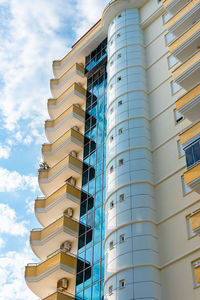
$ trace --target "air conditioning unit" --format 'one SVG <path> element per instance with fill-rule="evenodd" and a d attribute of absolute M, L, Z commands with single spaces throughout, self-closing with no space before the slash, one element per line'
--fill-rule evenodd
<path fill-rule="evenodd" d="M 68 287 L 68 279 L 67 278 L 64 278 L 60 279 L 57 283 L 57 288 L 61 290 L 62 291 L 66 291 Z"/>
<path fill-rule="evenodd" d="M 75 151 L 71 151 L 70 154 L 71 156 L 76 157 L 77 157 L 77 152 Z"/>
<path fill-rule="evenodd" d="M 67 179 L 66 182 L 69 183 L 74 186 L 76 185 L 76 179 L 73 177 L 71 177 Z"/>
<path fill-rule="evenodd" d="M 66 252 L 70 252 L 70 251 L 72 247 L 72 245 L 70 241 L 64 241 L 66 242 L 62 243 L 60 248 Z"/>
<path fill-rule="evenodd" d="M 73 209 L 72 208 L 68 208 L 64 211 L 64 215 L 65 214 L 70 217 L 74 216 L 73 215 Z"/>
<path fill-rule="evenodd" d="M 77 131 L 79 132 L 79 127 L 77 126 L 73 126 L 72 128 Z"/>

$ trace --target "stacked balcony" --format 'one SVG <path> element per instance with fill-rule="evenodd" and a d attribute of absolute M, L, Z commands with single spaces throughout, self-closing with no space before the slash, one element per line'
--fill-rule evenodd
<path fill-rule="evenodd" d="M 169 32 L 175 37 L 169 45 L 169 50 L 171 54 L 177 58 L 180 62 L 176 69 L 173 70 L 172 74 L 173 80 L 186 91 L 176 100 L 176 110 L 191 122 L 191 125 L 180 134 L 180 140 L 184 151 L 185 149 L 187 170 L 184 174 L 185 184 L 187 185 L 193 190 L 199 193 L 200 191 L 200 121 L 199 123 L 200 117 L 200 0 L 164 0 L 163 4 L 167 11 L 171 14 L 171 18 L 167 21 L 166 26 Z"/>
<path fill-rule="evenodd" d="M 53 97 L 57 98 L 58 97 L 62 94 L 65 93 L 70 86 L 77 82 L 83 84 L 86 82 L 86 78 L 84 74 L 84 67 L 81 65 L 76 63 L 75 65 L 74 65 L 68 70 L 58 79 L 52 79 L 50 82 L 51 92 L 53 96 Z"/>
<path fill-rule="evenodd" d="M 74 294 L 74 285 L 76 274 L 77 258 L 71 254 L 65 252 L 60 250 L 48 258 L 44 261 L 38 264 L 30 264 L 26 266 L 25 273 L 25 279 L 28 286 L 39 298 L 43 299 L 53 292 L 57 289 L 59 280 L 65 277 L 67 282 L 66 287 L 67 292 Z"/>
<path fill-rule="evenodd" d="M 48 111 L 50 116 L 54 119 L 58 117 L 63 111 L 67 110 L 70 106 L 74 104 L 83 105 L 85 102 L 86 91 L 80 84 L 74 83 L 71 86 L 61 94 L 58 98 L 54 99 L 48 99 Z"/>
<path fill-rule="evenodd" d="M 180 135 L 180 140 L 184 150 L 185 150 L 186 156 L 187 170 L 184 174 L 185 182 L 190 188 L 196 190 L 199 194 L 200 190 L 200 138 L 200 122 L 196 122 L 198 123 L 193 124 L 182 133 Z"/>
<path fill-rule="evenodd" d="M 51 144 L 43 144 L 42 147 L 42 152 L 43 160 L 51 167 L 57 163 L 58 161 L 63 159 L 66 155 L 66 153 L 70 153 L 72 150 L 79 154 L 83 149 L 84 137 L 81 133 L 76 130 L 72 128 L 71 128 L 60 137 Z"/>
<path fill-rule="evenodd" d="M 28 286 L 38 297 L 44 300 L 70 300 L 74 299 L 76 276 L 76 269 L 85 268 L 89 269 L 89 264 L 76 256 L 78 248 L 78 235 L 83 233 L 90 229 L 79 221 L 80 213 L 80 202 L 82 197 L 88 197 L 80 188 L 82 180 L 82 169 L 86 168 L 82 162 L 84 140 L 85 112 L 83 108 L 85 104 L 86 92 L 84 87 L 86 82 L 85 71 L 82 65 L 75 63 L 62 73 L 59 78 L 50 80 L 51 91 L 54 98 L 48 100 L 48 110 L 51 119 L 45 122 L 45 132 L 49 143 L 42 144 L 42 154 L 43 160 L 38 171 L 38 180 L 40 188 L 45 197 L 36 198 L 35 205 L 35 213 L 39 223 L 44 227 L 40 229 L 33 229 L 30 234 L 30 244 L 32 249 L 35 254 L 41 261 L 41 263 L 27 265 L 25 272 L 25 278 Z"/>
<path fill-rule="evenodd" d="M 47 120 L 45 123 L 45 130 L 46 136 L 49 142 L 52 143 L 57 139 L 60 137 L 70 129 L 74 127 L 78 128 L 79 130 L 83 131 L 85 119 L 85 113 L 83 109 L 77 105 L 72 105 L 59 116 L 56 119 L 52 120 Z"/>
<path fill-rule="evenodd" d="M 45 227 L 52 223 L 61 216 L 63 215 L 66 208 L 71 207 L 73 210 L 73 217 L 77 219 L 79 218 L 80 203 L 81 193 L 80 189 L 74 186 L 69 183 L 65 183 L 62 187 L 57 190 L 52 194 L 48 197 L 40 198 L 36 199 L 35 204 L 35 213 L 38 220 L 43 227 Z"/>

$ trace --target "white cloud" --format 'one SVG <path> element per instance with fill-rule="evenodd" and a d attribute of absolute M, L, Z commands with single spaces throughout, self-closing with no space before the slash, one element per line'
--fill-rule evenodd
<path fill-rule="evenodd" d="M 11 148 L 7 146 L 2 146 L 0 143 L 0 160 L 1 158 L 8 159 L 10 155 L 10 152 Z"/>
<path fill-rule="evenodd" d="M 28 175 L 22 175 L 15 171 L 10 171 L 6 169 L 0 167 L 0 179 L 1 177 L 0 184 L 0 192 L 12 192 L 20 190 L 30 189 L 32 191 L 36 191 L 38 187 L 38 181 L 36 176 Z"/>
<path fill-rule="evenodd" d="M 25 300 L 27 299 L 32 300 L 36 300 L 38 299 L 28 288 L 25 282 L 24 277 L 24 267 L 34 259 L 33 255 L 29 249 L 28 245 L 22 252 L 9 252 L 4 254 L 0 256 L 0 286 L 3 288 L 0 288 L 0 299 L 13 300 L 13 299 L 18 300 Z"/>
<path fill-rule="evenodd" d="M 102 13 L 106 5 L 109 1 L 107 0 L 100 0 L 102 1 L 96 0 L 89 0 L 81 1 L 83 0 L 78 0 L 77 2 L 77 6 L 76 6 L 78 14 L 77 23 L 78 23 L 75 29 L 78 38 L 79 37 L 80 37 L 87 32 L 90 28 L 92 26 L 102 17 Z"/>
<path fill-rule="evenodd" d="M 8 234 L 18 236 L 23 236 L 28 232 L 26 227 L 25 226 L 25 222 L 18 222 L 15 210 L 14 210 L 7 205 L 8 204 L 0 204 L 0 217 L 1 223 L 0 230 L 0 234 Z M 1 245 L 1 240 L 0 243 Z"/>
<path fill-rule="evenodd" d="M 4 249 L 5 243 L 5 242 L 1 236 L 0 239 L 0 251 L 3 247 Z"/>

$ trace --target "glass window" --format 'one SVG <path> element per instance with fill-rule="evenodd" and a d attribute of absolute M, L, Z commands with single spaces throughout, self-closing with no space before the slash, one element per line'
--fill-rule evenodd
<path fill-rule="evenodd" d="M 87 300 L 91 300 L 92 299 L 91 296 L 91 287 L 84 290 L 84 298 L 82 299 Z"/>
<path fill-rule="evenodd" d="M 169 56 L 167 60 L 168 60 L 168 65 L 169 69 L 173 67 L 178 61 L 178 59 L 172 55 L 170 56 Z"/>
<path fill-rule="evenodd" d="M 109 295 L 111 295 L 113 291 L 113 286 L 109 286 Z"/>
<path fill-rule="evenodd" d="M 164 14 L 163 17 L 163 22 L 165 25 L 168 21 L 173 15 L 170 13 L 168 12 Z"/>
<path fill-rule="evenodd" d="M 112 241 L 109 243 L 109 247 L 111 251 L 114 247 L 114 242 Z"/>
<path fill-rule="evenodd" d="M 119 288 L 121 289 L 125 287 L 125 280 L 123 279 L 124 280 L 120 280 L 119 283 Z"/>
<path fill-rule="evenodd" d="M 99 280 L 100 278 L 100 262 L 96 264 L 93 266 L 93 282 L 95 282 Z"/>
<path fill-rule="evenodd" d="M 186 159 L 187 167 L 192 167 L 192 166 L 200 161 L 200 140 L 197 141 L 188 146 L 185 150 Z"/>
<path fill-rule="evenodd" d="M 170 42 L 172 42 L 172 41 L 175 37 L 176 36 L 172 33 L 167 33 L 165 36 L 165 41 L 167 46 Z"/>
<path fill-rule="evenodd" d="M 121 194 L 119 197 L 120 202 L 124 201 L 124 194 Z"/>
<path fill-rule="evenodd" d="M 101 239 L 101 226 L 99 225 L 95 227 L 94 230 L 94 243 L 96 243 L 100 241 Z"/>
<path fill-rule="evenodd" d="M 100 260 L 101 254 L 101 243 L 99 243 L 95 245 L 94 248 L 94 252 L 93 261 L 94 263 Z"/>
<path fill-rule="evenodd" d="M 92 298 L 90 299 L 95 300 L 99 300 L 100 286 L 99 282 L 95 284 L 94 283 L 92 290 Z"/>
<path fill-rule="evenodd" d="M 125 240 L 125 234 L 121 234 L 120 237 L 120 243 L 123 243 Z"/>
<path fill-rule="evenodd" d="M 171 83 L 171 87 L 172 95 L 173 95 L 178 92 L 181 88 L 182 87 L 175 82 L 173 80 Z"/>

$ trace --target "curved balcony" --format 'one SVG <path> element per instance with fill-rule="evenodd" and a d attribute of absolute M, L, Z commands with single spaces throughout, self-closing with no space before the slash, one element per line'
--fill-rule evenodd
<path fill-rule="evenodd" d="M 198 50 L 194 55 L 189 58 L 184 62 L 177 68 L 173 71 L 172 75 L 174 80 L 175 81 L 186 90 L 190 90 L 191 88 L 195 86 L 199 83 L 200 73 L 200 50 Z"/>
<path fill-rule="evenodd" d="M 184 173 L 185 183 L 192 189 L 199 193 L 200 193 L 200 162 L 198 163 Z"/>
<path fill-rule="evenodd" d="M 52 143 L 61 136 L 72 127 L 76 126 L 81 129 L 83 129 L 85 120 L 85 112 L 79 107 L 75 105 L 72 105 L 72 106 L 62 113 L 59 117 L 54 120 L 49 120 L 45 121 L 45 130 L 46 136 L 50 143 Z"/>
<path fill-rule="evenodd" d="M 200 113 L 200 84 L 199 84 L 193 88 L 182 96 L 176 101 L 176 110 L 178 111 L 188 119 L 193 122 L 199 119 Z"/>
<path fill-rule="evenodd" d="M 65 157 L 67 153 L 70 153 L 71 151 L 75 151 L 78 153 L 83 149 L 84 137 L 81 133 L 73 129 L 70 129 L 54 142 L 55 143 L 49 144 L 43 144 L 42 147 L 42 156 L 44 161 L 51 167 L 61 160 Z"/>
<path fill-rule="evenodd" d="M 46 298 L 49 294 L 54 292 L 57 288 L 57 282 L 62 278 L 68 278 L 68 285 L 67 292 L 74 294 L 76 273 L 77 258 L 74 256 L 69 254 L 62 251 L 58 251 L 58 252 L 54 254 L 45 261 L 38 264 L 30 264 L 26 266 L 25 271 L 25 279 L 28 286 L 34 294 L 35 294 L 40 298 Z"/>
<path fill-rule="evenodd" d="M 42 300 L 73 300 L 75 299 L 73 295 L 68 293 L 62 292 L 58 290 L 56 290 L 56 291 L 47 297 Z M 78 298 L 77 300 L 79 300 Z"/>
<path fill-rule="evenodd" d="M 53 119 L 57 118 L 60 114 L 67 109 L 73 104 L 77 104 L 82 105 L 85 103 L 86 95 L 86 90 L 78 84 L 76 83 L 74 83 L 66 90 L 56 99 L 48 99 L 48 111 L 51 118 Z"/>
<path fill-rule="evenodd" d="M 68 155 L 61 161 L 59 163 L 48 169 L 39 169 L 39 174 L 38 179 L 40 188 L 43 193 L 46 197 L 50 196 L 52 194 L 62 186 L 63 186 L 67 179 L 71 178 L 69 177 L 74 177 L 76 180 L 79 179 L 82 173 L 82 162 L 78 159 L 77 158 L 70 155 Z"/>
<path fill-rule="evenodd" d="M 195 211 L 195 212 L 191 214 L 190 219 L 191 228 L 194 233 L 199 234 L 200 234 L 200 210 L 199 210 Z"/>
<path fill-rule="evenodd" d="M 38 220 L 43 227 L 45 227 L 52 223 L 55 219 L 57 219 L 61 216 L 62 216 L 67 207 L 71 207 L 74 211 L 73 217 L 74 216 L 77 220 L 79 217 L 80 212 L 79 209 L 80 205 L 81 191 L 77 188 L 68 183 L 67 183 L 47 198 L 36 199 L 35 204 L 35 213 Z"/>
<path fill-rule="evenodd" d="M 189 1 L 187 5 L 186 5 L 180 10 L 171 18 L 170 18 L 166 24 L 166 26 L 170 32 L 171 32 L 176 36 L 178 37 L 179 36 L 189 28 L 196 22 L 199 21 L 200 9 L 200 4 L 199 0 L 193 0 Z"/>
<path fill-rule="evenodd" d="M 200 44 L 200 21 L 196 23 L 173 42 L 169 45 L 169 51 L 180 60 L 183 61 L 184 61 L 194 53 L 195 53 L 198 48 Z"/>
<path fill-rule="evenodd" d="M 49 255 L 59 249 L 64 242 L 67 241 L 71 242 L 72 247 L 70 251 L 71 253 L 76 254 L 77 250 L 77 241 L 79 226 L 79 222 L 76 220 L 65 215 L 51 224 L 45 228 L 40 230 L 35 230 L 31 231 L 30 236 L 30 241 L 31 247 L 36 256 L 41 260 L 45 260 Z"/>
<path fill-rule="evenodd" d="M 86 78 L 84 72 L 84 66 L 80 65 L 81 64 L 76 63 L 68 70 L 58 79 L 52 79 L 50 82 L 51 92 L 53 96 L 53 97 L 57 98 L 58 97 L 62 94 L 75 82 L 85 83 L 86 82 Z"/>

